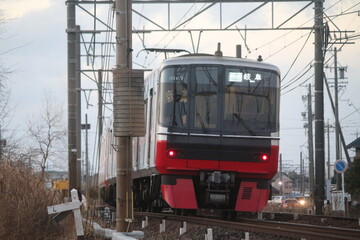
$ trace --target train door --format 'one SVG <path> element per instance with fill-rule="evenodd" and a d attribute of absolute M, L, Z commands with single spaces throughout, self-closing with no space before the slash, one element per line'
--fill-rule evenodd
<path fill-rule="evenodd" d="M 220 73 L 219 66 L 211 65 L 200 66 L 191 66 L 191 80 L 190 103 L 190 118 L 188 150 L 188 168 L 199 168 L 218 169 L 220 157 L 219 154 L 221 151 L 219 130 L 220 96 L 219 75 Z"/>

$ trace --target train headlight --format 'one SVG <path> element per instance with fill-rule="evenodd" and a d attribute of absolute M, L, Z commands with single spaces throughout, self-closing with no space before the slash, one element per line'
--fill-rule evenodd
<path fill-rule="evenodd" d="M 167 155 L 168 153 L 168 157 L 173 158 L 176 156 L 176 151 L 174 150 L 168 150 Z"/>

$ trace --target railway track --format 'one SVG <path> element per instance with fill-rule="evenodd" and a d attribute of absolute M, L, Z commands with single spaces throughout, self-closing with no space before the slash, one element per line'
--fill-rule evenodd
<path fill-rule="evenodd" d="M 188 223 L 200 225 L 204 225 L 208 227 L 217 226 L 228 228 L 245 232 L 250 232 L 282 237 L 297 239 L 331 239 L 356 240 L 360 239 L 360 230 L 354 229 L 322 226 L 306 224 L 290 223 L 284 222 L 263 220 L 247 219 L 239 219 L 235 221 L 203 217 L 198 217 L 180 216 L 171 214 L 157 213 L 148 213 L 138 212 L 137 216 L 147 216 L 151 218 L 156 218 L 182 222 L 185 221 Z"/>

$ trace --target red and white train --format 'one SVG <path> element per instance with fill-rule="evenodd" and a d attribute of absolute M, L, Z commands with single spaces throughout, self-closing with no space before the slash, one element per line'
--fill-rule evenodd
<path fill-rule="evenodd" d="M 276 66 L 262 62 L 239 58 L 196 54 L 166 59 L 146 77 L 144 93 L 146 121 L 146 133 L 144 137 L 133 138 L 133 181 L 134 203 L 138 209 L 152 211 L 167 206 L 175 210 L 190 209 L 221 209 L 225 212 L 247 211 L 254 212 L 261 211 L 265 206 L 271 194 L 270 181 L 277 172 L 279 147 L 279 121 L 280 71 Z M 115 203 L 115 179 L 116 163 L 113 148 L 112 124 L 110 123 L 102 142 L 99 179 L 99 183 L 102 188 L 102 197 L 109 203 Z"/>

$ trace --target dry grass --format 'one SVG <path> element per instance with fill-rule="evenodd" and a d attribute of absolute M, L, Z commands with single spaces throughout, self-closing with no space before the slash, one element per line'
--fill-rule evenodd
<path fill-rule="evenodd" d="M 0 162 L 0 239 L 10 240 L 14 239 L 18 240 L 23 239 L 72 239 L 62 235 L 63 227 L 53 222 L 47 211 L 47 207 L 59 203 L 59 199 L 56 194 L 45 189 L 43 182 L 30 169 L 20 162 L 15 162 L 2 159 Z"/>

